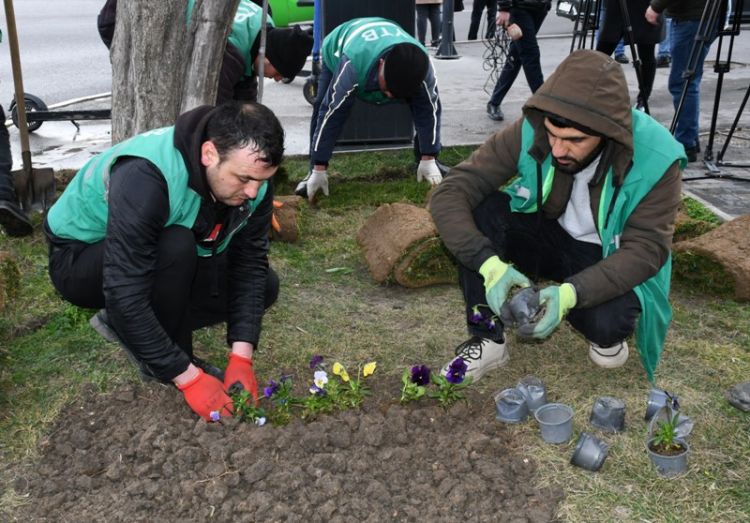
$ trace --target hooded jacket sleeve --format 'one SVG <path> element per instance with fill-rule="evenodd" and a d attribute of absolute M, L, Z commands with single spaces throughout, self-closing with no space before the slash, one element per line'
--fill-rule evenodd
<path fill-rule="evenodd" d="M 435 156 L 439 153 L 441 147 L 440 138 L 441 108 L 437 84 L 432 64 L 430 64 L 427 75 L 416 95 L 410 100 L 410 106 L 419 142 L 421 154 Z"/>
<path fill-rule="evenodd" d="M 477 229 L 472 212 L 489 194 L 497 191 L 517 174 L 516 160 L 519 156 L 521 147 L 521 132 L 522 120 L 519 119 L 508 127 L 492 136 L 465 161 L 454 167 L 438 186 L 430 202 L 430 208 L 434 222 L 446 246 L 465 267 L 477 271 L 482 263 L 492 256 L 497 254 L 490 240 Z"/>
<path fill-rule="evenodd" d="M 151 304 L 157 260 L 158 243 L 168 218 L 169 210 L 169 201 L 166 181 L 154 165 L 144 158 L 123 159 L 115 165 L 112 171 L 109 193 L 109 211 L 106 236 L 104 242 L 103 279 L 103 290 L 109 319 L 127 346 L 155 372 L 160 379 L 170 380 L 187 369 L 189 361 L 187 354 L 171 340 L 157 319 Z"/>
<path fill-rule="evenodd" d="M 676 161 L 664 174 L 660 180 L 641 201 L 629 217 L 626 223 L 620 239 L 620 246 L 613 254 L 567 279 L 577 289 L 577 307 L 584 308 L 598 305 L 623 294 L 655 275 L 667 260 L 671 250 L 675 218 L 681 199 L 681 171 Z"/>
<path fill-rule="evenodd" d="M 233 237 L 229 246 L 228 259 L 228 280 L 231 284 L 229 289 L 227 341 L 230 345 L 237 340 L 252 343 L 256 349 L 260 335 L 262 319 L 265 311 L 265 294 L 268 266 L 269 235 L 273 210 L 273 188 L 270 181 L 265 196 L 248 220 L 246 225 Z"/>

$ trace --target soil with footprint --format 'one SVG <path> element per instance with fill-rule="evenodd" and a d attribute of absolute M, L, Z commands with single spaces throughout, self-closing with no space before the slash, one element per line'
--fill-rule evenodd
<path fill-rule="evenodd" d="M 256 426 L 231 419 L 211 424 L 195 418 L 174 388 L 157 385 L 125 385 L 108 394 L 90 392 L 88 401 L 68 406 L 43 442 L 39 460 L 12 465 L 4 471 L 16 493 L 28 501 L 10 516 L 20 521 L 229 521 L 473 521 L 544 522 L 554 520 L 563 492 L 552 488 L 535 489 L 537 481 L 533 457 L 523 454 L 502 423 L 495 421 L 492 398 L 469 389 L 469 400 L 444 410 L 428 400 L 401 407 L 392 397 L 399 383 L 381 383 L 382 391 L 373 390 L 362 408 L 319 417 L 311 421 L 295 420 L 285 427 Z"/>

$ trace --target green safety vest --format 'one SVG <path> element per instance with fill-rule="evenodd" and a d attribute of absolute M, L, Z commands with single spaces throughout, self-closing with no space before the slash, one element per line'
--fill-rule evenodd
<path fill-rule="evenodd" d="M 632 167 L 625 179 L 615 202 L 607 224 L 607 214 L 613 195 L 612 168 L 606 174 L 598 209 L 597 226 L 602 245 L 602 253 L 605 258 L 617 250 L 621 234 L 630 215 L 641 201 L 659 181 L 664 173 L 676 160 L 680 160 L 683 168 L 686 164 L 684 149 L 668 132 L 663 126 L 640 111 L 632 110 L 634 153 Z M 634 291 L 639 299 L 642 311 L 636 330 L 636 343 L 642 363 L 651 382 L 659 360 L 672 314 L 668 298 L 670 286 L 672 260 L 671 255 L 655 275 L 635 287 Z M 537 212 L 537 163 L 527 152 L 534 142 L 534 132 L 530 123 L 525 119 L 522 129 L 522 151 L 518 163 L 518 174 L 504 190 L 511 198 L 510 205 L 513 212 Z M 542 202 L 546 201 L 551 189 L 555 173 L 550 153 L 542 163 Z"/>
<path fill-rule="evenodd" d="M 368 74 L 379 57 L 386 51 L 397 44 L 408 43 L 418 46 L 427 54 L 426 49 L 414 38 L 393 22 L 382 18 L 371 17 L 355 19 L 340 25 L 325 37 L 322 46 L 321 53 L 324 64 L 332 71 L 336 71 L 343 55 L 347 56 L 357 71 L 358 88 L 356 94 L 359 98 L 371 103 L 384 103 L 393 101 L 380 91 L 364 91 Z"/>
<path fill-rule="evenodd" d="M 58 237 L 91 244 L 105 239 L 108 216 L 108 193 L 111 168 L 119 158 L 127 156 L 143 158 L 154 164 L 166 180 L 169 200 L 169 214 L 165 227 L 176 225 L 192 229 L 201 205 L 202 197 L 188 186 L 189 172 L 181 154 L 174 146 L 174 126 L 149 131 L 133 137 L 114 146 L 89 160 L 71 181 L 61 196 L 49 211 L 47 218 L 51 231 Z M 247 200 L 251 215 L 264 198 L 267 188 L 267 183 L 262 183 L 255 200 Z M 246 219 L 240 226 L 229 232 L 215 251 L 221 252 L 226 248 L 234 234 L 246 224 Z M 198 255 L 211 256 L 211 251 L 198 245 Z"/>
<path fill-rule="evenodd" d="M 253 64 L 249 57 L 250 50 L 262 28 L 262 8 L 256 4 L 249 0 L 240 0 L 232 25 L 228 40 L 233 45 L 246 57 L 246 63 L 244 76 L 252 76 L 254 73 Z M 192 15 L 195 0 L 188 0 L 186 19 L 188 26 Z M 273 19 L 267 15 L 267 24 L 274 26 Z"/>

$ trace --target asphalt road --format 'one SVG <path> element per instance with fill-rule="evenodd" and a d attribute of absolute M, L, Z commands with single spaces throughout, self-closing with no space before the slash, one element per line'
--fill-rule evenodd
<path fill-rule="evenodd" d="M 38 96 L 48 105 L 74 98 L 111 91 L 111 71 L 108 51 L 99 38 L 96 26 L 96 17 L 105 0 L 16 0 L 14 4 L 16 23 L 18 33 L 25 92 Z M 0 46 L 0 102 L 7 111 L 14 92 L 5 11 L 1 9 L 0 20 L 2 24 L 3 40 Z"/>
<path fill-rule="evenodd" d="M 96 28 L 96 17 L 105 0 L 15 0 L 14 5 L 18 33 L 25 92 L 38 96 L 48 105 L 72 99 L 111 91 L 111 70 L 108 51 L 101 41 Z M 4 9 L 0 14 L 4 37 L 0 49 L 0 102 L 7 111 L 14 92 Z M 572 30 L 572 22 L 556 16 L 552 10 L 540 31 L 540 35 L 569 34 Z M 454 14 L 454 23 L 458 42 L 467 38 L 473 0 L 465 0 L 465 11 Z M 483 15 L 481 35 L 487 22 Z"/>

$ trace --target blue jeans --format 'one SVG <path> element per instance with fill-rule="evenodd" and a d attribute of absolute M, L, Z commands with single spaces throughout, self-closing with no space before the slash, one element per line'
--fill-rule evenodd
<path fill-rule="evenodd" d="M 677 121 L 674 136 L 686 148 L 698 147 L 699 138 L 700 98 L 700 83 L 702 78 L 704 61 L 712 43 L 716 36 L 716 29 L 714 28 L 708 41 L 703 47 L 695 68 L 695 75 L 690 81 L 684 98 L 682 110 Z M 668 85 L 675 109 L 678 107 L 684 83 L 682 74 L 689 64 L 694 39 L 700 25 L 700 21 L 680 21 L 672 19 L 671 23 L 672 59 Z"/>
<path fill-rule="evenodd" d="M 494 105 L 500 105 L 522 68 L 530 88 L 533 94 L 541 86 L 544 81 L 540 60 L 540 51 L 536 36 L 546 16 L 547 11 L 536 11 L 514 8 L 510 10 L 510 23 L 516 23 L 521 29 L 524 35 L 519 40 L 511 41 L 510 52 L 496 84 L 489 102 Z"/>
<path fill-rule="evenodd" d="M 671 57 L 671 18 L 665 18 L 664 22 L 665 34 L 663 39 L 659 42 L 658 47 L 657 57 L 664 57 L 662 56 Z"/>

